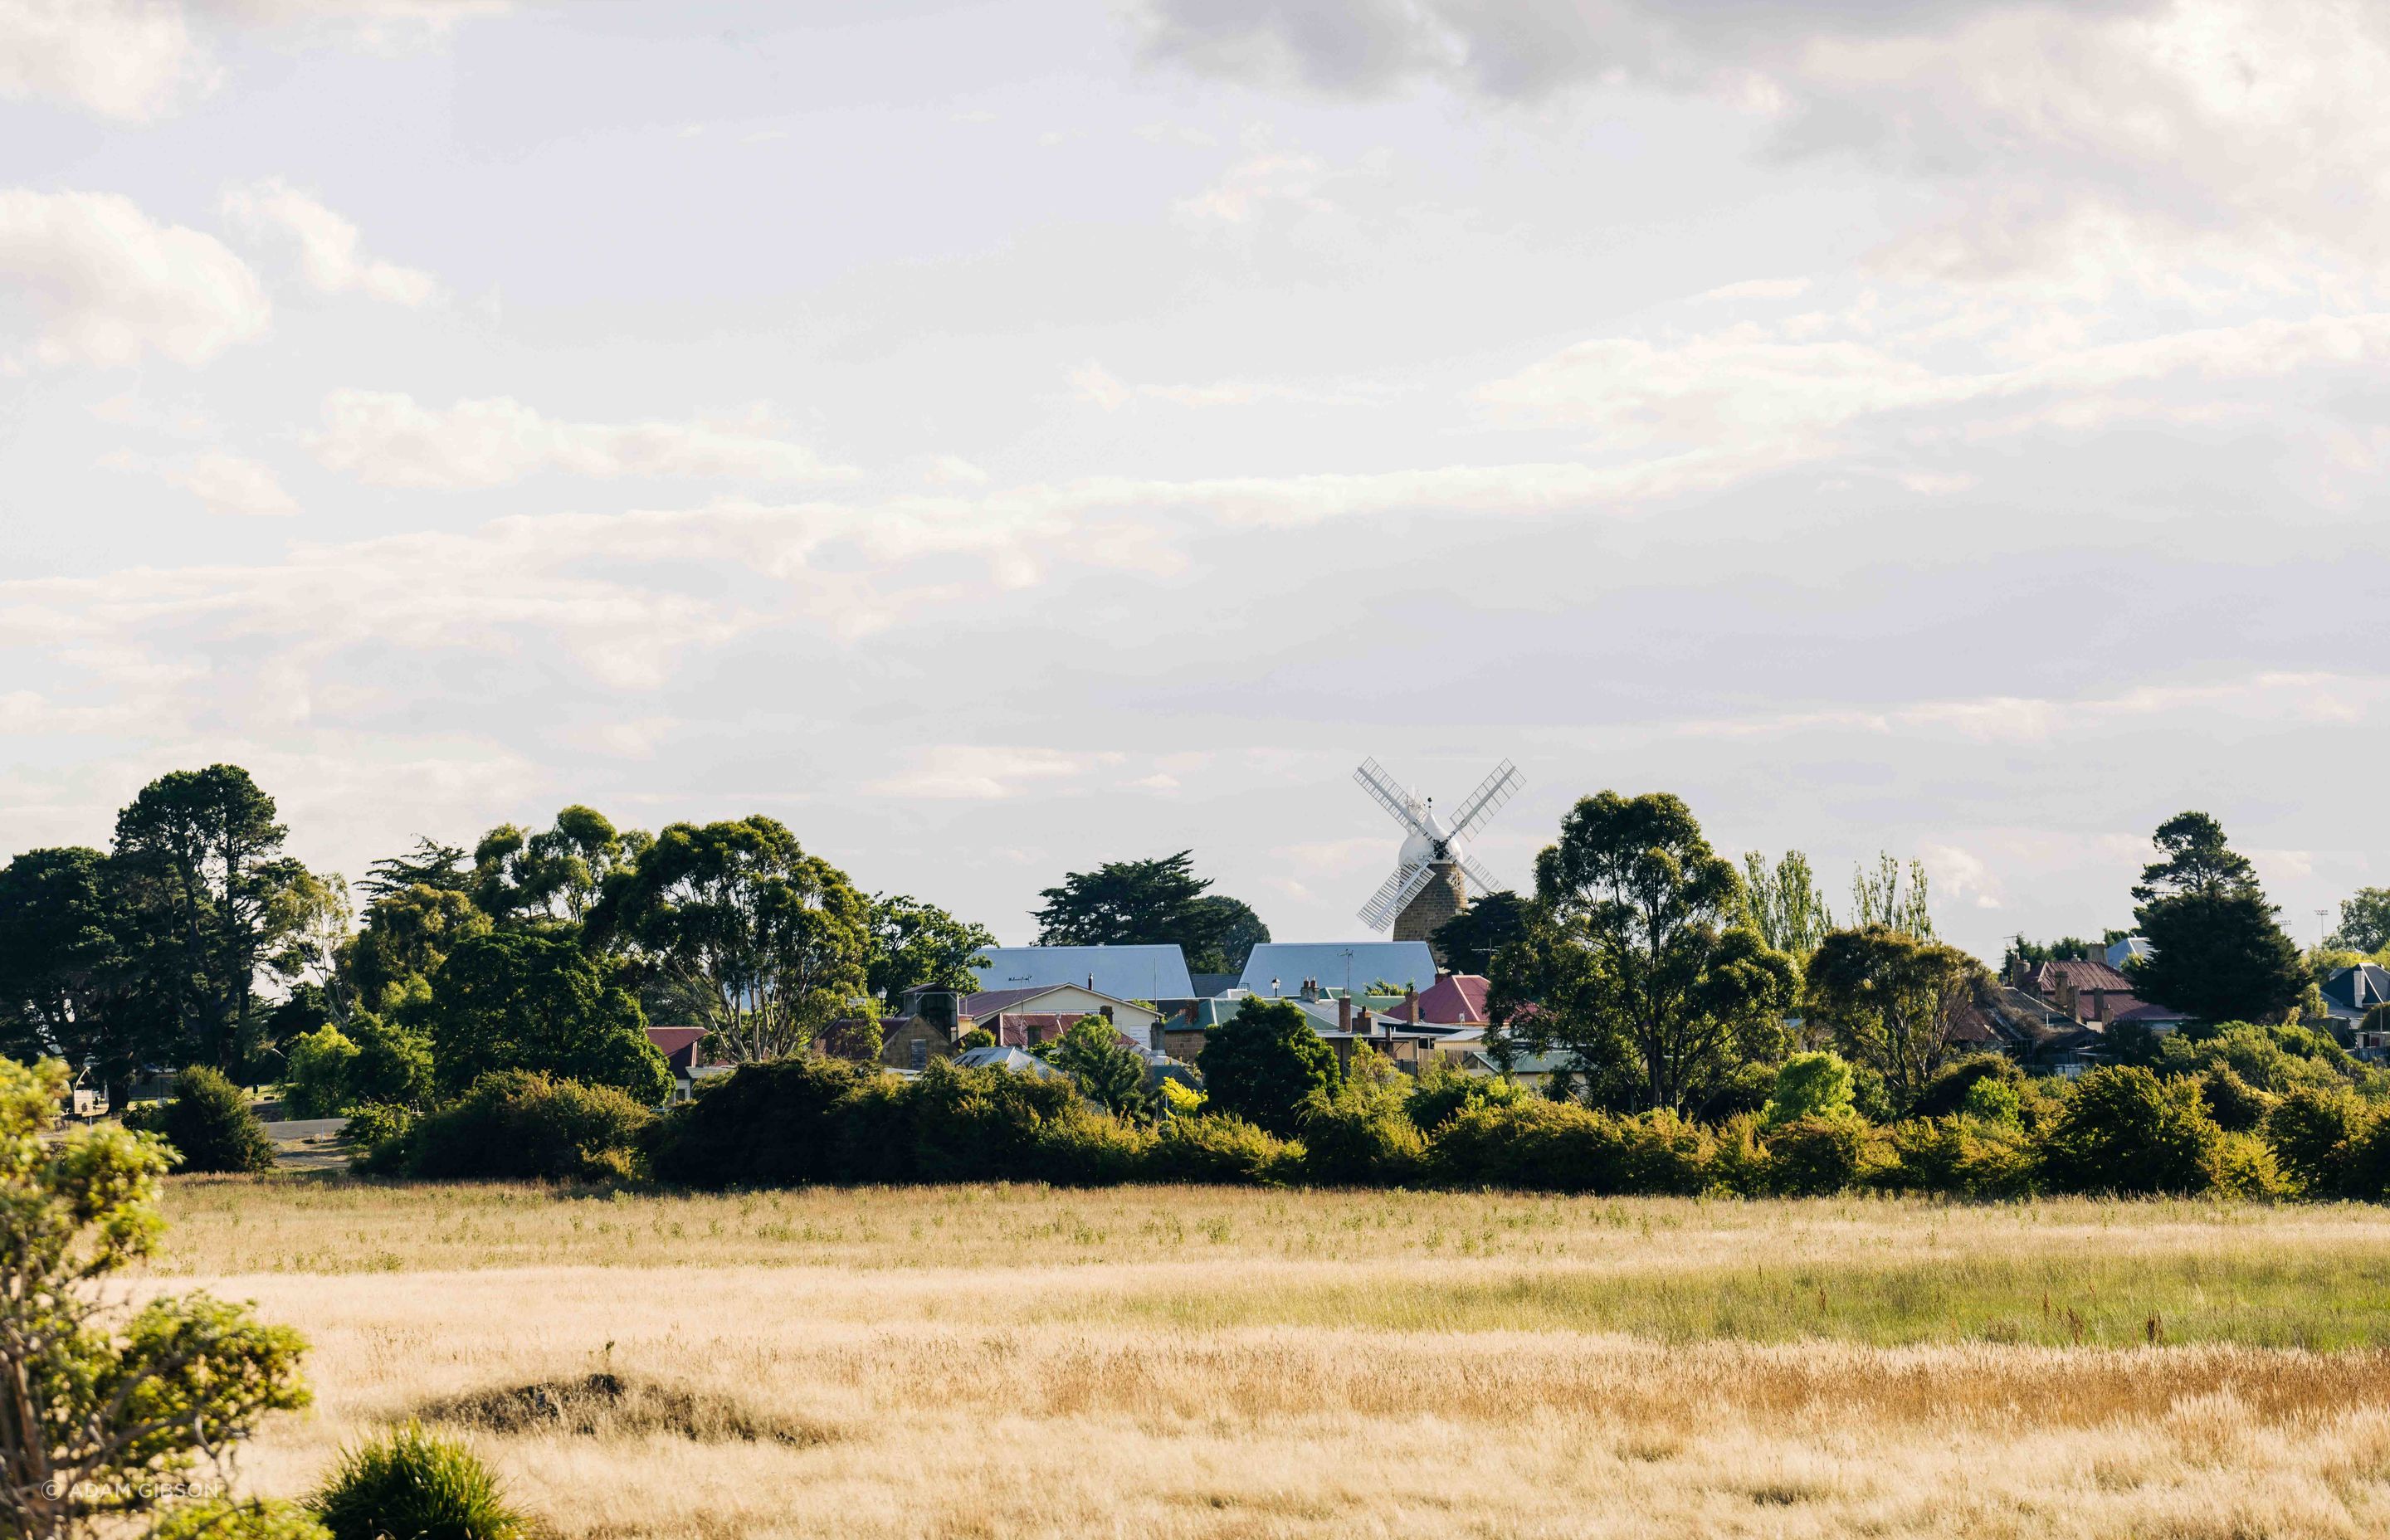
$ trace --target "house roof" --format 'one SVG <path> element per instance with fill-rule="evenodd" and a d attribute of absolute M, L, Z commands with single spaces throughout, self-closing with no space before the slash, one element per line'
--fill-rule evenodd
<path fill-rule="evenodd" d="M 2390 1001 L 2390 969 L 2375 964 L 2366 963 L 2344 969 L 2332 975 L 2319 986 L 2327 1000 L 2360 1015 L 2373 1007 Z"/>
<path fill-rule="evenodd" d="M 999 1046 L 971 1049 L 957 1056 L 954 1061 L 959 1068 L 971 1069 L 991 1068 L 1044 1078 L 1058 1078 L 1062 1072 L 1015 1046 Z"/>
<path fill-rule="evenodd" d="M 2154 949 L 2152 943 L 2141 936 L 2130 936 L 2118 941 L 2106 949 L 2103 960 L 2111 968 L 2122 970 L 2129 959 L 2154 956 Z"/>
<path fill-rule="evenodd" d="M 2171 1025 L 2194 1020 L 2190 1015 L 2168 1007 L 2152 1003 L 2136 1004 L 2131 1009 L 2120 1011 L 2110 1019 L 2108 1025 L 2130 1023 L 2143 1025 Z"/>
<path fill-rule="evenodd" d="M 649 1042 L 667 1059 L 700 1042 L 706 1033 L 705 1029 L 688 1026 L 661 1026 L 649 1025 L 645 1030 Z"/>
<path fill-rule="evenodd" d="M 997 991 L 1075 984 L 1126 1001 L 1189 998 L 1196 995 L 1180 947 L 1175 944 L 1152 945 L 1018 947 L 988 948 L 983 955 L 986 962 L 976 970 L 983 991 Z"/>
<path fill-rule="evenodd" d="M 1387 942 L 1374 940 L 1347 943 L 1264 943 L 1253 947 L 1240 980 L 1242 987 L 1257 995 L 1269 995 L 1273 980 L 1278 982 L 1281 995 L 1296 992 L 1304 978 L 1314 978 L 1332 989 L 1362 991 L 1378 980 L 1424 990 L 1435 983 L 1437 971 L 1432 953 L 1425 942 Z"/>
<path fill-rule="evenodd" d="M 1490 982 L 1483 976 L 1471 974 L 1446 975 L 1416 996 L 1416 1008 L 1409 1003 L 1393 1007 L 1384 1013 L 1389 1020 L 1458 1026 L 1483 1025 L 1487 1022 L 1486 1003 Z"/>
<path fill-rule="evenodd" d="M 2077 958 L 2054 960 L 2044 965 L 2042 971 L 2045 988 L 2060 988 L 2062 979 L 2066 987 L 2082 990 L 2127 992 L 2134 988 L 2131 982 L 2122 972 L 2101 961 Z"/>
<path fill-rule="evenodd" d="M 1081 1012 L 1001 1012 L 991 1019 L 982 1018 L 978 1024 L 996 1037 L 999 1046 L 1028 1046 L 1053 1040 L 1084 1018 Z M 1124 1046 L 1142 1047 L 1116 1030 L 1114 1035 Z"/>

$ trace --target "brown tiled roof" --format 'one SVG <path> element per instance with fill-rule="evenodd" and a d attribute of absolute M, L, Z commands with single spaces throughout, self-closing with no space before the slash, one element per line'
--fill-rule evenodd
<path fill-rule="evenodd" d="M 1384 1011 L 1387 1020 L 1445 1025 L 1483 1025 L 1487 1020 L 1485 1006 L 1489 985 L 1485 977 L 1475 975 L 1445 975 L 1416 996 L 1415 1007 L 1410 1001 Z"/>
<path fill-rule="evenodd" d="M 2062 977 L 2067 986 L 2078 990 L 2127 992 L 2133 988 L 2131 982 L 2122 973 L 2102 961 L 2088 959 L 2063 959 L 2046 965 L 2046 972 L 2052 976 L 2052 987 Z"/>
<path fill-rule="evenodd" d="M 989 1020 L 980 1020 L 980 1029 L 990 1031 L 999 1046 L 1027 1047 L 1052 1041 L 1086 1017 L 1084 1012 L 1003 1012 Z M 1122 1044 L 1133 1047 L 1142 1046 L 1116 1030 L 1114 1034 Z"/>

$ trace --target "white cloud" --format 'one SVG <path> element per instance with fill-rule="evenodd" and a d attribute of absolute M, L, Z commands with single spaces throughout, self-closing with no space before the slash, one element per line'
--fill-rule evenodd
<path fill-rule="evenodd" d="M 165 471 L 165 480 L 196 494 L 212 513 L 254 516 L 290 515 L 299 511 L 299 505 L 284 491 L 270 467 L 221 452 L 199 455 L 187 463 Z"/>
<path fill-rule="evenodd" d="M 214 74 L 180 8 L 136 0 L 0 0 L 0 97 L 60 99 L 104 117 L 140 122 L 168 109 L 181 96 L 207 88 Z"/>
<path fill-rule="evenodd" d="M 1312 155 L 1266 149 L 1234 163 L 1210 188 L 1176 205 L 1181 217 L 1193 222 L 1242 225 L 1253 222 L 1271 207 L 1280 205 L 1306 212 L 1322 212 L 1331 207 L 1317 192 L 1329 176 L 1328 168 Z"/>
<path fill-rule="evenodd" d="M 222 201 L 225 216 L 255 239 L 284 238 L 297 247 L 302 273 L 313 288 L 325 293 L 362 292 L 370 298 L 413 307 L 436 299 L 440 288 L 430 274 L 367 256 L 357 226 L 314 198 L 276 178 L 229 189 Z"/>
<path fill-rule="evenodd" d="M 189 366 L 203 363 L 233 344 L 261 336 L 270 323 L 271 306 L 254 274 L 218 240 L 197 230 L 154 222 L 128 199 L 112 194 L 0 189 L 0 276 L 24 306 L 34 327 L 22 358 L 43 365 L 131 366 L 153 352 Z"/>
<path fill-rule="evenodd" d="M 1152 400 L 1191 408 L 1251 405 L 1265 402 L 1304 402 L 1325 404 L 1357 404 L 1382 400 L 1389 392 L 1382 386 L 1356 385 L 1323 390 L 1275 382 L 1227 380 L 1200 384 L 1126 383 L 1094 359 L 1071 368 L 1066 377 L 1076 400 L 1112 412 L 1139 400 Z"/>
<path fill-rule="evenodd" d="M 726 422 L 608 424 L 580 423 L 552 419 L 510 398 L 460 401 L 445 409 L 422 406 L 407 394 L 340 390 L 326 398 L 324 431 L 310 442 L 324 465 L 384 486 L 455 488 L 504 485 L 545 469 L 594 478 L 636 476 L 720 478 L 777 482 L 835 480 L 854 474 L 850 468 L 824 464 L 812 451 L 781 436 L 775 425 L 759 416 Z"/>
<path fill-rule="evenodd" d="M 1715 288 L 1695 297 L 1701 301 L 1780 300 L 1799 297 L 1810 289 L 1810 280 L 1805 277 L 1745 280 Z"/>
<path fill-rule="evenodd" d="M 1077 753 L 1039 747 L 984 747 L 967 745 L 944 745 L 910 751 L 908 769 L 868 784 L 864 789 L 870 794 L 905 799 L 999 801 L 1021 795 L 1037 784 L 1078 779 L 1096 768 L 1118 764 L 1123 756 L 1111 752 Z"/>

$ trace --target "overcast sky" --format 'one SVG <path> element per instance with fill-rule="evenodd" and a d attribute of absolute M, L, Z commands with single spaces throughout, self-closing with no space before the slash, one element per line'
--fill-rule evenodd
<path fill-rule="evenodd" d="M 157 773 L 231 759 L 279 799 L 301 856 L 351 875 L 422 832 L 455 840 L 585 801 L 628 825 L 767 812 L 870 888 L 918 892 L 1026 942 L 1035 892 L 1069 869 L 1185 848 L 1286 939 L 1350 939 L 1397 835 L 1348 776 L 1365 754 L 1449 801 L 1509 756 L 1528 782 L 1476 850 L 1519 882 L 1572 799 L 1605 788 L 1681 793 L 1724 851 L 1806 849 L 1836 891 L 1879 849 L 1927 863 L 1945 933 L 1995 957 L 2002 937 L 2123 925 L 2150 829 L 2186 806 L 2217 814 L 2308 942 L 2317 907 L 2390 876 L 2380 806 L 2390 753 L 2390 7 L 2290 0 L 1132 0 L 1120 4 L 505 5 L 501 0 L 0 0 L 0 850 L 107 841 L 114 809 Z"/>

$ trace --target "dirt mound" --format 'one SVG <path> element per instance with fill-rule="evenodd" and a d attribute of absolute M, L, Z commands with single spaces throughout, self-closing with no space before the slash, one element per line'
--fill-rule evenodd
<path fill-rule="evenodd" d="M 418 1413 L 421 1418 L 499 1433 L 558 1431 L 598 1438 L 665 1434 L 700 1443 L 773 1443 L 802 1446 L 829 1443 L 834 1435 L 830 1429 L 803 1419 L 760 1416 L 731 1396 L 661 1384 L 610 1371 L 598 1371 L 580 1378 L 494 1388 L 426 1405 Z"/>

